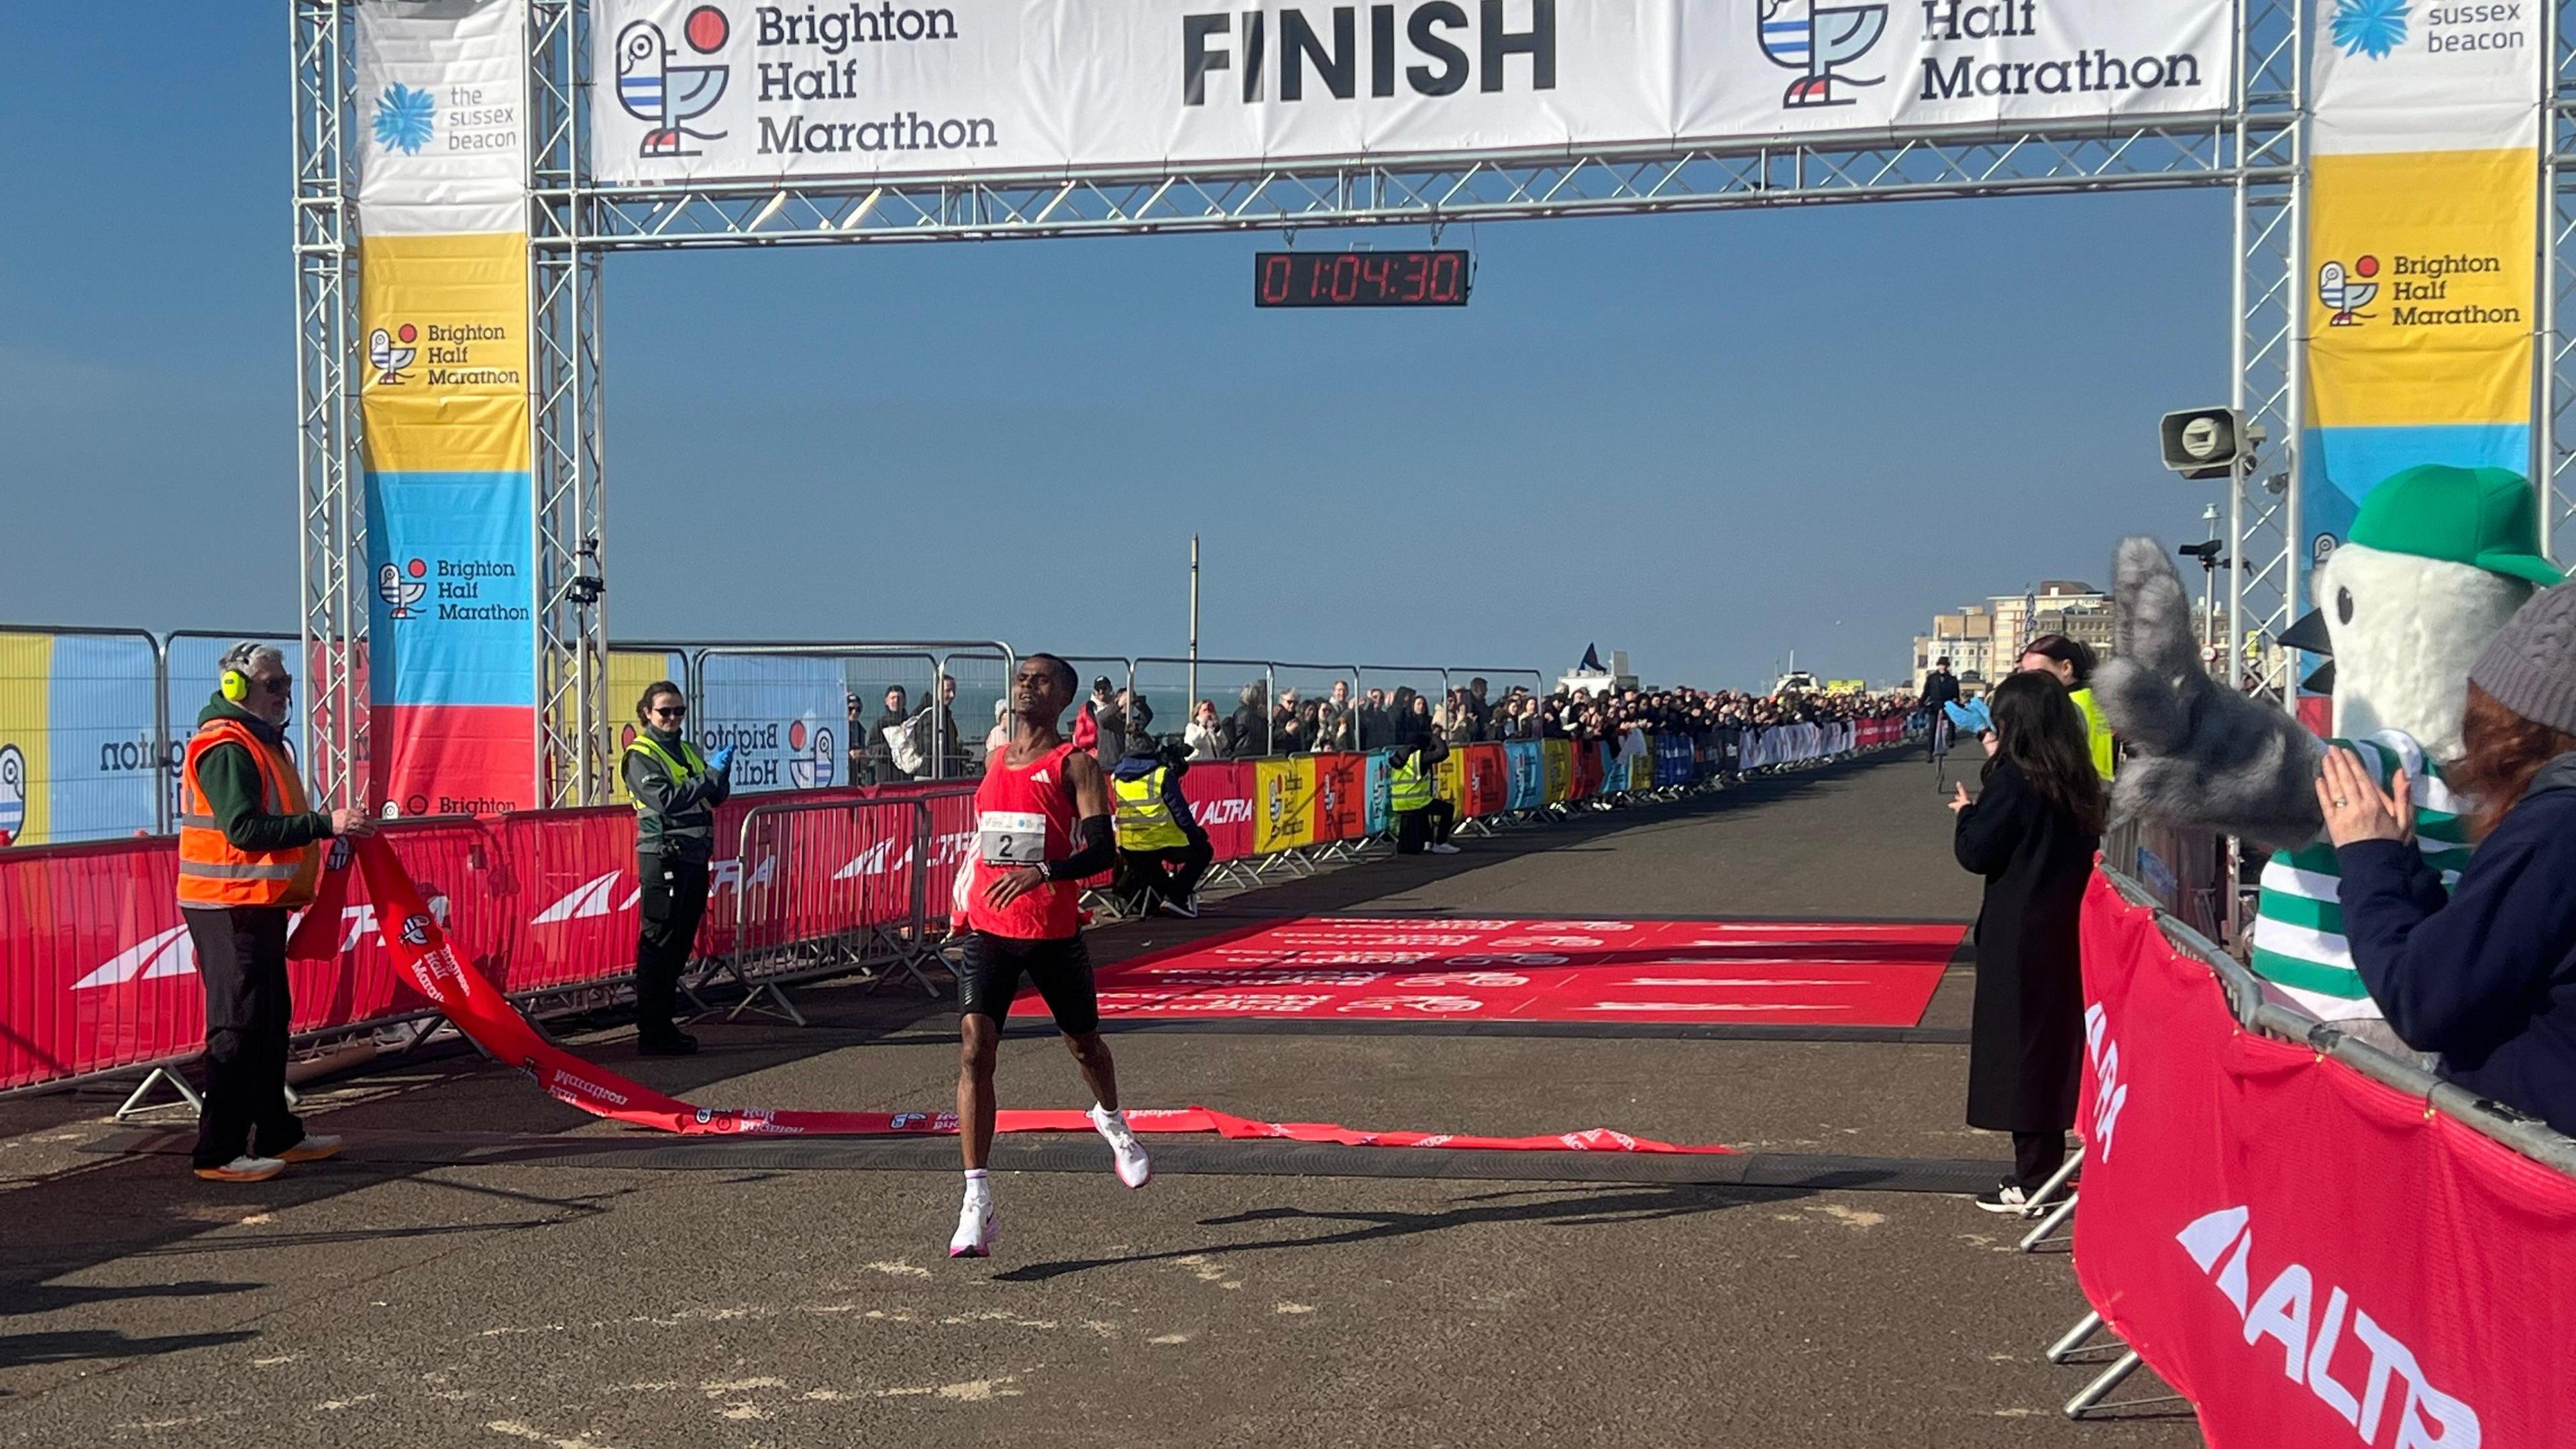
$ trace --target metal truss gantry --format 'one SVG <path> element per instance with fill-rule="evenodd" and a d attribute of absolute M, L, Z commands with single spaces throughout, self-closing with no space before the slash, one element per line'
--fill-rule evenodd
<path fill-rule="evenodd" d="M 531 347 L 539 685 L 544 715 L 537 771 L 547 803 L 592 803 L 605 791 L 610 728 L 601 697 L 605 676 L 605 480 L 601 430 L 601 261 L 606 252 L 727 247 L 961 241 L 1522 220 L 1848 203 L 2224 187 L 2233 191 L 2232 399 L 2269 432 L 2265 461 L 2240 479 L 2232 501 L 2230 603 L 2236 631 L 2275 638 L 2295 608 L 2303 162 L 2300 126 L 2307 71 L 2304 0 L 2245 0 L 2239 8 L 2239 91 L 2222 117 L 2190 122 L 1928 130 L 1833 142 L 1604 149 L 1532 155 L 872 182 L 610 186 L 591 183 L 586 130 L 589 0 L 531 0 L 529 30 Z M 354 111 L 349 0 L 294 0 L 299 398 L 306 632 L 313 640 L 363 640 L 365 529 L 357 454 L 355 147 L 343 138 Z M 316 655 L 317 699 L 343 700 L 315 775 L 332 799 L 363 783 L 358 655 L 337 649 Z M 2265 687 L 2281 687 L 2279 650 L 2229 651 Z M 2576 197 L 2560 194 L 2558 239 L 2566 241 Z M 2141 420 L 2190 399 L 2140 399 Z M 2558 367 L 2557 406 L 2576 391 Z"/>

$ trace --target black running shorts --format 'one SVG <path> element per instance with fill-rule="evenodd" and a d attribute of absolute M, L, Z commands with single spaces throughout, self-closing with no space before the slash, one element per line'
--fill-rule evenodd
<path fill-rule="evenodd" d="M 1081 936 L 1046 939 L 1017 939 L 971 930 L 966 938 L 958 979 L 960 1015 L 982 1015 L 999 1026 L 1005 1023 L 1024 974 L 1042 995 L 1059 1030 L 1069 1033 L 1088 1033 L 1098 1028 L 1099 1012 L 1087 945 Z"/>

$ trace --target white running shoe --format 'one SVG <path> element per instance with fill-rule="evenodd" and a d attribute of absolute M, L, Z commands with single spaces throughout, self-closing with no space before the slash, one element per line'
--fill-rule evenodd
<path fill-rule="evenodd" d="M 209 1181 L 240 1183 L 262 1182 L 275 1177 L 288 1165 L 283 1160 L 246 1153 L 221 1166 L 195 1167 L 195 1175 Z"/>
<path fill-rule="evenodd" d="M 1460 853 L 1460 848 L 1452 844 L 1443 842 L 1431 844 L 1428 848 L 1430 853 L 1442 855 L 1452 855 Z"/>
<path fill-rule="evenodd" d="M 949 1244 L 950 1258 L 988 1257 L 998 1238 L 997 1220 L 990 1198 L 969 1196 L 964 1202 L 956 1229 Z"/>
<path fill-rule="evenodd" d="M 1131 1189 L 1142 1188 L 1151 1178 L 1151 1168 L 1148 1155 L 1120 1114 L 1109 1112 L 1096 1104 L 1088 1113 L 1096 1130 L 1112 1147 L 1114 1169 L 1121 1183 Z"/>

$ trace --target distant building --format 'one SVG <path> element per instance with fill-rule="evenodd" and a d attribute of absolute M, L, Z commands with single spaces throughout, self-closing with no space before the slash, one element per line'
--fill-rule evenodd
<path fill-rule="evenodd" d="M 1915 637 L 1913 687 L 1919 693 L 1938 658 L 1949 657 L 1953 671 L 1966 686 L 1984 682 L 1991 673 L 1995 618 L 1984 606 L 1968 606 L 1956 612 L 1934 615 L 1932 633 Z"/>

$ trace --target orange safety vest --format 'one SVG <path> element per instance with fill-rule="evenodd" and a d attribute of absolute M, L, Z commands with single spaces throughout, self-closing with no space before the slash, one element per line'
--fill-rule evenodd
<path fill-rule="evenodd" d="M 234 743 L 249 749 L 263 780 L 263 809 L 272 814 L 305 813 L 309 808 L 301 780 L 283 751 L 266 744 L 240 720 L 219 718 L 202 724 L 186 746 L 182 778 L 183 812 L 179 821 L 178 899 L 182 906 L 299 908 L 314 900 L 325 848 L 320 841 L 283 851 L 242 851 L 227 839 L 198 777 L 199 763 L 209 749 Z"/>

